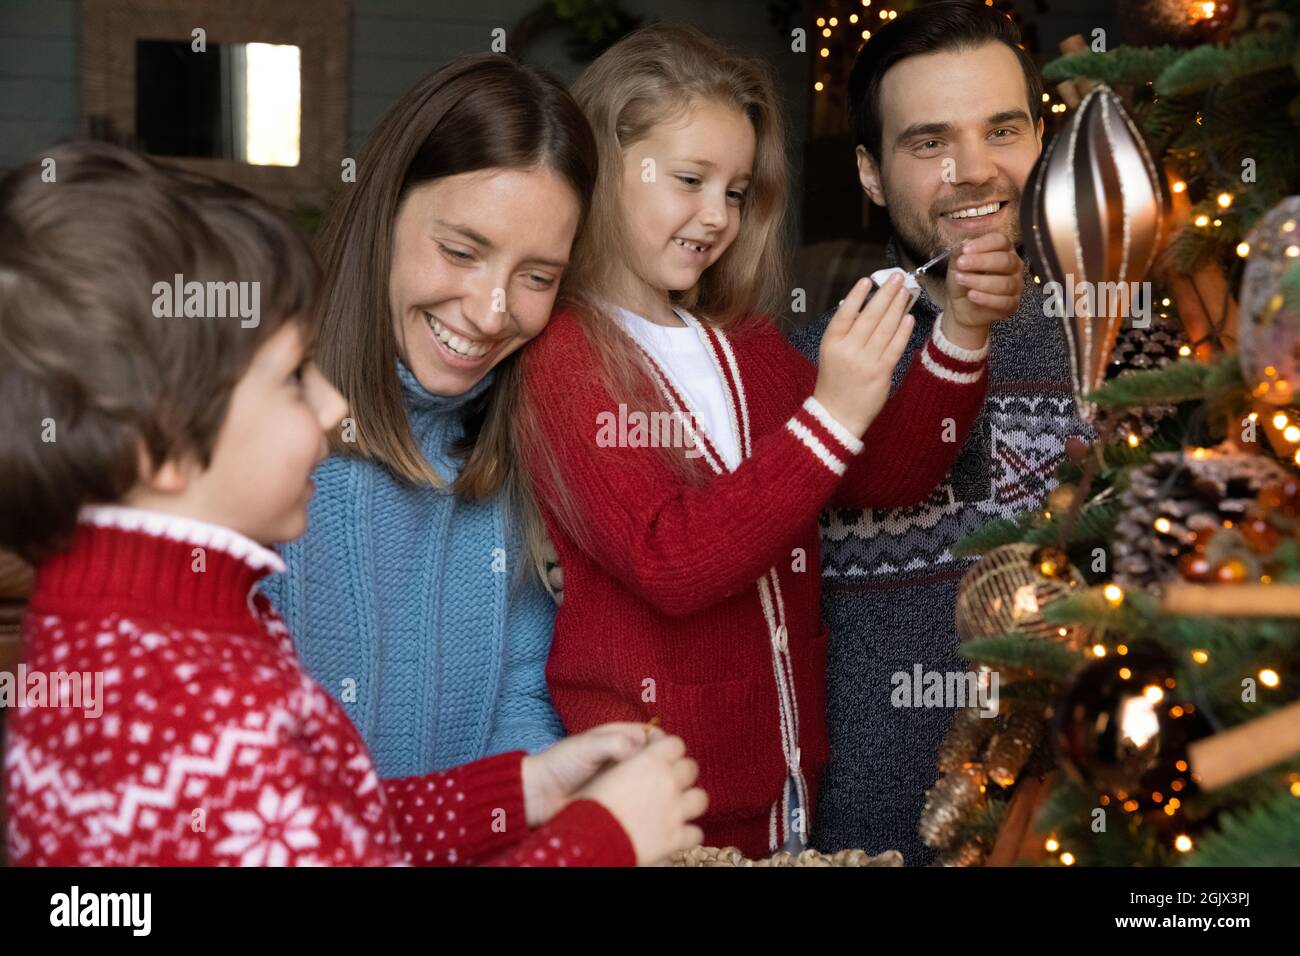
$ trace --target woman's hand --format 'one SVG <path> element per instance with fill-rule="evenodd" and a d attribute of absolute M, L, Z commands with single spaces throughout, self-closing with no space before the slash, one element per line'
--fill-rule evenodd
<path fill-rule="evenodd" d="M 560 564 L 558 553 L 548 534 L 543 541 L 543 557 L 545 564 L 548 584 L 551 589 L 553 598 L 557 606 L 562 605 L 563 595 L 563 570 Z"/>
<path fill-rule="evenodd" d="M 608 764 L 626 760 L 636 755 L 648 744 L 665 736 L 663 731 L 636 723 L 609 723 L 559 741 L 541 753 L 524 757 L 522 769 L 527 826 L 535 827 L 548 820 L 574 798 L 574 794 L 583 787 Z"/>

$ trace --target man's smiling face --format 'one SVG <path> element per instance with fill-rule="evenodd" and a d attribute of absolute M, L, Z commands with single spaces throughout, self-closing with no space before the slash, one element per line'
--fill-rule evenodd
<path fill-rule="evenodd" d="M 904 255 L 916 266 L 958 243 L 997 230 L 1017 246 L 1020 240 L 1019 209 L 1023 186 L 1041 148 L 1042 121 L 1033 124 L 1024 74 L 1014 52 L 1002 42 L 990 42 L 977 47 L 910 56 L 887 70 L 880 86 L 881 147 L 879 167 L 862 146 L 857 149 L 862 184 L 875 203 L 886 206 Z M 930 272 L 943 276 L 945 262 Z"/>

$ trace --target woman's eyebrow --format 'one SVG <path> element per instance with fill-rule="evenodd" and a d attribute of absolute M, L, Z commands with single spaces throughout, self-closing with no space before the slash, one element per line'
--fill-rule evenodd
<path fill-rule="evenodd" d="M 492 247 L 493 243 L 489 239 L 466 225 L 439 219 L 434 221 L 439 225 L 457 232 L 474 242 L 486 247 Z"/>

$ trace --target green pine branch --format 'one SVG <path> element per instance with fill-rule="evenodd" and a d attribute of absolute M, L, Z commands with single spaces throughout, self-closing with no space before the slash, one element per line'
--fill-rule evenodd
<path fill-rule="evenodd" d="M 1089 401 L 1108 408 L 1124 408 L 1163 404 L 1176 404 L 1186 401 L 1206 401 L 1217 400 L 1231 394 L 1240 394 L 1245 390 L 1237 356 L 1224 356 L 1211 366 L 1192 359 L 1185 359 L 1159 369 L 1130 373 L 1111 380 L 1089 394 Z"/>
<path fill-rule="evenodd" d="M 1222 816 L 1215 831 L 1202 837 L 1196 850 L 1186 856 L 1182 862 L 1188 866 L 1206 867 L 1243 866 L 1294 866 L 1300 859 L 1300 800 L 1283 790 L 1267 800 Z"/>
<path fill-rule="evenodd" d="M 1135 84 L 1151 82 L 1178 59 L 1183 51 L 1168 45 L 1154 48 L 1122 47 L 1102 53 L 1086 51 L 1066 55 L 1049 62 L 1043 69 L 1043 78 L 1052 84 L 1077 78 L 1085 78 L 1112 85 Z"/>
<path fill-rule="evenodd" d="M 1164 68 L 1153 82 L 1158 96 L 1181 96 L 1204 91 L 1212 87 L 1266 71 L 1286 68 L 1290 65 L 1295 45 L 1295 36 L 1289 29 L 1270 33 L 1251 33 L 1227 45 L 1202 45 L 1184 52 Z"/>
<path fill-rule="evenodd" d="M 1024 635 L 1012 633 L 967 641 L 960 646 L 960 653 L 968 659 L 995 669 L 1004 667 L 1017 671 L 1027 671 L 1038 677 L 1059 683 L 1068 679 L 1083 661 L 1081 655 L 1064 644 L 1051 638 L 1028 638 Z"/>

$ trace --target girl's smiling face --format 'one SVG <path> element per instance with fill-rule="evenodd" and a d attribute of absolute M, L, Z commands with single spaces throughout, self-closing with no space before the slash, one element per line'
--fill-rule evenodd
<path fill-rule="evenodd" d="M 426 390 L 437 395 L 460 395 L 477 383 L 490 369 L 543 330 L 549 319 L 580 219 L 580 202 L 565 179 L 543 167 L 529 170 L 492 169 L 445 177 L 414 187 L 400 204 L 394 228 L 389 293 L 394 327 L 405 363 Z"/>
<path fill-rule="evenodd" d="M 715 101 L 695 102 L 680 118 L 654 126 L 647 136 L 625 150 L 621 196 L 631 254 L 629 261 L 635 276 L 655 295 L 691 289 L 736 239 L 755 158 L 756 133 L 749 119 L 738 109 Z"/>

